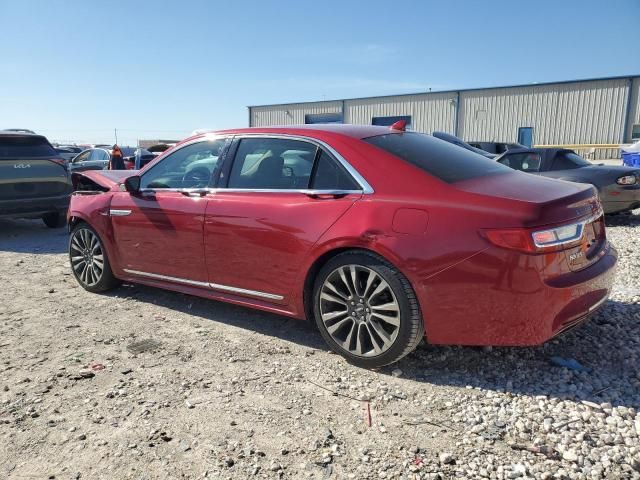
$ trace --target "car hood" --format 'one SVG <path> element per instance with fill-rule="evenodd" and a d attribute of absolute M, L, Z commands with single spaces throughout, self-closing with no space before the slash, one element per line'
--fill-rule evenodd
<path fill-rule="evenodd" d="M 72 177 L 86 177 L 100 186 L 110 190 L 115 189 L 119 189 L 119 186 L 129 177 L 137 174 L 137 171 L 127 170 L 89 170 L 85 171 L 72 173 Z M 74 179 L 74 186 L 76 183 Z"/>
<path fill-rule="evenodd" d="M 600 165 L 590 165 L 592 166 L 587 166 L 576 169 L 576 172 L 589 173 L 595 173 L 600 174 L 604 173 L 608 174 L 621 176 L 637 172 L 640 172 L 640 168 L 636 167 L 622 166 Z"/>

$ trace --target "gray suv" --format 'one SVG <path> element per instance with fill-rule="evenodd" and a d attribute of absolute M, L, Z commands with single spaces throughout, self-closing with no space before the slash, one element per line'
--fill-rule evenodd
<path fill-rule="evenodd" d="M 72 188 L 70 177 L 65 161 L 44 136 L 0 130 L 0 217 L 25 218 L 41 218 L 48 227 L 55 228 L 64 226 Z"/>

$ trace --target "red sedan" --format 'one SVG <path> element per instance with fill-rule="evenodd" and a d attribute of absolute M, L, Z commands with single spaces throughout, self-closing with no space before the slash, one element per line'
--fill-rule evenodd
<path fill-rule="evenodd" d="M 87 291 L 100 292 L 114 287 L 125 280 L 247 306 L 297 318 L 314 318 L 329 347 L 359 366 L 374 367 L 395 362 L 411 351 L 424 338 L 432 344 L 494 345 L 537 345 L 581 322 L 605 302 L 610 292 L 617 255 L 606 239 L 601 207 L 594 187 L 534 176 L 512 169 L 428 135 L 405 132 L 400 124 L 390 127 L 337 125 L 239 129 L 197 135 L 174 146 L 139 172 L 91 171 L 74 174 L 75 190 L 69 210 L 71 268 L 78 281 Z"/>

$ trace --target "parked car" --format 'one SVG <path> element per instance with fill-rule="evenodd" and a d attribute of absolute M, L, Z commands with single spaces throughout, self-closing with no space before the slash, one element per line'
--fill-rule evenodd
<path fill-rule="evenodd" d="M 129 170 L 138 170 L 140 169 L 150 162 L 155 159 L 158 155 L 151 152 L 145 149 L 136 148 L 133 155 L 124 158 L 125 168 Z"/>
<path fill-rule="evenodd" d="M 75 146 L 65 146 L 59 145 L 54 147 L 57 153 L 69 163 L 75 156 L 82 152 L 82 148 Z"/>
<path fill-rule="evenodd" d="M 163 143 L 159 144 L 156 144 L 148 147 L 146 150 L 157 155 L 161 154 L 162 153 L 175 145 L 176 144 L 170 144 Z"/>
<path fill-rule="evenodd" d="M 41 218 L 48 227 L 60 227 L 64 225 L 72 187 L 65 160 L 60 156 L 44 136 L 26 133 L 0 131 L 0 217 L 23 218 Z"/>
<path fill-rule="evenodd" d="M 575 151 L 569 149 L 551 148 L 519 148 L 507 151 L 496 159 L 497 162 L 518 170 L 547 177 L 575 182 L 591 184 L 597 188 L 605 213 L 617 213 L 631 210 L 640 207 L 640 167 L 615 166 L 595 165 L 579 156 Z"/>
<path fill-rule="evenodd" d="M 72 159 L 69 165 L 70 170 L 73 172 L 89 170 L 99 170 L 108 169 L 111 156 L 111 150 L 107 148 L 91 148 L 80 153 Z M 128 147 L 121 147 L 121 149 L 125 158 L 134 154 L 135 149 Z"/>
<path fill-rule="evenodd" d="M 35 132 L 29 129 L 13 128 L 3 129 L 4 132 L 18 133 L 22 133 L 35 134 Z"/>
<path fill-rule="evenodd" d="M 471 146 L 492 154 L 501 154 L 511 149 L 518 148 L 526 148 L 525 146 L 518 143 L 508 142 L 498 142 L 476 141 L 471 141 L 466 142 Z"/>
<path fill-rule="evenodd" d="M 400 126 L 315 125 L 311 126 L 238 129 L 198 135 L 185 140 L 140 171 L 89 171 L 73 174 L 76 192 L 71 201 L 69 254 L 72 272 L 82 287 L 91 292 L 107 291 L 125 280 L 247 306 L 296 318 L 314 318 L 328 346 L 357 365 L 374 368 L 397 361 L 424 339 L 433 344 L 484 345 L 538 345 L 585 320 L 606 301 L 612 285 L 617 253 L 607 240 L 601 206 L 593 186 L 528 175 L 428 135 L 403 131 Z"/>
<path fill-rule="evenodd" d="M 491 153 L 481 149 L 473 146 L 457 137 L 448 133 L 439 131 L 435 131 L 431 134 L 437 138 L 453 144 L 460 147 L 473 152 L 492 159 L 498 156 L 494 153 Z"/>

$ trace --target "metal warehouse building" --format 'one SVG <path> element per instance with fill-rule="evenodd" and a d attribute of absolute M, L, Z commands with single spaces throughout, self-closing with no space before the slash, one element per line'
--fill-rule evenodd
<path fill-rule="evenodd" d="M 249 126 L 262 126 L 321 123 L 341 123 L 389 125 L 400 119 L 405 119 L 412 130 L 428 133 L 438 130 L 454 134 L 468 141 L 516 141 L 529 145 L 570 145 L 582 150 L 590 149 L 593 156 L 599 158 L 619 155 L 619 151 L 610 147 L 640 139 L 640 75 L 511 86 L 421 93 L 325 101 L 255 106 L 249 106 Z"/>

